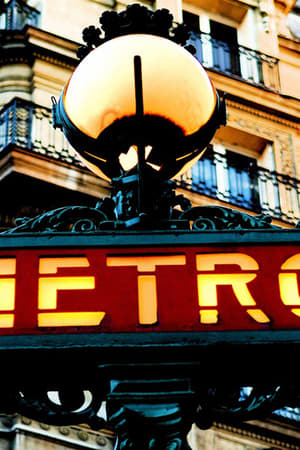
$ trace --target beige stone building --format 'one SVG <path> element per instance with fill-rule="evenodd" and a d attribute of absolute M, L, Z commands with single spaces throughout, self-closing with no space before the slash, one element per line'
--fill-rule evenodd
<path fill-rule="evenodd" d="M 291 0 L 157 0 L 153 2 L 145 0 L 144 4 L 150 8 L 169 8 L 176 22 L 185 22 L 191 32 L 190 41 L 196 49 L 196 57 L 204 66 L 218 91 L 227 97 L 227 125 L 219 130 L 203 158 L 178 181 L 178 191 L 191 199 L 194 205 L 222 205 L 252 214 L 269 214 L 276 225 L 292 228 L 300 218 L 300 89 L 299 85 L 300 61 L 300 4 Z M 76 55 L 83 28 L 89 25 L 98 26 L 98 18 L 104 10 L 120 11 L 132 1 L 103 0 L 0 0 L 0 230 L 11 228 L 16 217 L 33 217 L 44 211 L 67 205 L 95 205 L 98 199 L 109 193 L 109 185 L 82 165 L 59 130 L 54 130 L 51 124 L 51 96 L 58 98 L 65 83 L 78 63 Z M 300 449 L 300 411 L 286 408 L 265 421 L 248 423 L 241 426 L 232 426 L 216 423 L 211 431 L 201 431 L 194 428 L 189 438 L 193 450 Z M 16 416 L 10 417 L 2 416 L 0 423 L 0 449 L 28 450 L 39 449 L 112 449 L 114 439 L 111 430 L 93 431 L 84 426 L 53 427 Z"/>

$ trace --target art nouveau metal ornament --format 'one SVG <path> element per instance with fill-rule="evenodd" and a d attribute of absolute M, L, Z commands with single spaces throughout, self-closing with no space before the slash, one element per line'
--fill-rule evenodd
<path fill-rule="evenodd" d="M 139 5 L 132 5 L 122 12 L 108 11 L 99 18 L 102 29 L 91 26 L 83 31 L 85 44 L 77 51 L 81 61 L 65 87 L 58 102 L 53 102 L 53 124 L 61 128 L 86 165 L 112 185 L 111 197 L 100 200 L 95 208 L 76 206 L 57 209 L 31 219 L 19 219 L 16 227 L 0 237 L 0 291 L 5 293 L 6 301 L 0 309 L 0 354 L 5 368 L 2 385 L 0 412 L 17 412 L 38 420 L 57 425 L 87 423 L 96 430 L 107 425 L 99 413 L 102 402 L 106 400 L 108 421 L 118 436 L 115 448 L 121 450 L 189 450 L 186 436 L 193 422 L 202 428 L 210 427 L 214 420 L 241 421 L 259 417 L 285 405 L 298 405 L 299 391 L 295 358 L 289 358 L 292 343 L 295 355 L 299 350 L 299 301 L 297 276 L 300 265 L 299 230 L 285 232 L 272 225 L 269 216 L 256 217 L 217 206 L 191 207 L 191 202 L 175 192 L 176 185 L 170 181 L 199 159 L 218 127 L 226 123 L 225 106 L 200 63 L 193 58 L 186 43 L 189 34 L 182 25 L 173 26 L 173 18 L 167 10 L 152 11 Z M 277 265 L 271 274 L 266 245 L 273 248 L 273 259 Z M 22 377 L 14 378 L 21 365 L 23 369 Z M 228 368 L 225 378 L 219 371 Z"/>

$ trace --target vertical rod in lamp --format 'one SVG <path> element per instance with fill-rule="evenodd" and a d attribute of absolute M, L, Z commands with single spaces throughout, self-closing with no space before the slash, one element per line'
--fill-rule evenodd
<path fill-rule="evenodd" d="M 141 57 L 137 54 L 134 58 L 134 74 L 135 90 L 136 112 L 137 122 L 139 128 L 140 126 L 140 120 L 144 115 L 143 95 L 142 76 L 142 68 Z M 138 161 L 138 213 L 144 212 L 142 210 L 142 205 L 144 194 L 144 183 L 145 151 L 145 145 L 141 142 L 139 136 L 139 141 L 137 145 Z"/>

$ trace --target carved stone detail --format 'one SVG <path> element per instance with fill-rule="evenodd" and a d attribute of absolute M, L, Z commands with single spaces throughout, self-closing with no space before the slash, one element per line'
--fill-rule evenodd
<path fill-rule="evenodd" d="M 278 123 L 292 129 L 299 130 L 299 124 L 292 121 L 266 111 L 255 108 L 249 105 L 245 105 L 227 97 L 226 98 L 226 105 L 230 108 L 241 111 L 242 111 L 248 114 L 246 115 L 258 117 L 264 120 L 270 121 L 276 123 Z"/>
<path fill-rule="evenodd" d="M 292 177 L 295 176 L 295 170 L 291 144 L 291 134 L 287 132 L 284 132 L 274 128 L 274 126 L 266 127 L 263 123 L 259 123 L 256 118 L 251 119 L 241 118 L 241 115 L 237 111 L 233 111 L 228 108 L 229 112 L 227 118 L 228 124 L 244 131 L 247 131 L 275 143 L 279 151 L 281 164 L 280 171 Z M 240 109 L 234 102 L 227 101 L 227 105 L 230 107 Z M 267 118 L 271 121 L 271 116 Z M 252 111 L 247 111 L 248 113 L 252 113 Z"/>

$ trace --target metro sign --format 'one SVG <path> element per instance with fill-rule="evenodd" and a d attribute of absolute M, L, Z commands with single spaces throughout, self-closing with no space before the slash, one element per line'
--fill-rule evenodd
<path fill-rule="evenodd" d="M 0 335 L 74 334 L 89 333 L 95 334 L 121 333 L 233 331 L 300 330 L 300 234 L 299 230 L 279 231 L 264 231 L 246 232 L 158 233 L 145 234 L 133 233 L 72 235 L 0 236 Z"/>

